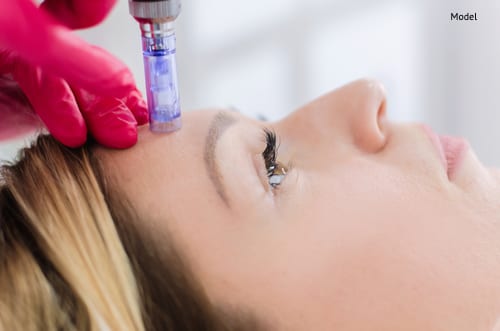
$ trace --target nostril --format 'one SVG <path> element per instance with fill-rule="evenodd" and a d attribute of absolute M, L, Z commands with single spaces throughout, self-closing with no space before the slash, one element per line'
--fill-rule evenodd
<path fill-rule="evenodd" d="M 379 91 L 377 92 L 380 98 L 380 104 L 378 108 L 377 115 L 377 124 L 380 132 L 384 140 L 383 145 L 379 147 L 382 148 L 385 146 L 387 139 L 387 129 L 388 125 L 387 110 L 387 103 L 386 90 L 383 84 L 379 82 L 374 82 L 375 87 Z"/>
<path fill-rule="evenodd" d="M 374 132 L 372 133 L 374 140 L 372 146 L 370 146 L 373 153 L 378 152 L 384 148 L 387 142 L 387 131 L 388 127 L 387 110 L 387 104 L 385 96 L 385 91 L 380 83 L 379 85 L 380 89 L 382 97 L 381 97 L 379 106 L 375 113 L 375 118 L 371 120 L 374 122 L 375 127 L 373 128 Z"/>
<path fill-rule="evenodd" d="M 388 123 L 387 114 L 387 103 L 385 98 L 384 98 L 379 108 L 377 115 L 377 123 L 379 130 L 381 134 L 384 138 L 386 141 Z M 385 141 L 384 144 L 385 146 Z"/>
<path fill-rule="evenodd" d="M 379 82 L 372 80 L 363 80 L 359 82 L 356 94 L 358 101 L 353 112 L 352 125 L 353 123 L 353 133 L 356 146 L 362 150 L 369 153 L 375 153 L 380 151 L 386 145 L 386 141 L 388 124 L 386 113 L 387 107 L 385 88 Z"/>

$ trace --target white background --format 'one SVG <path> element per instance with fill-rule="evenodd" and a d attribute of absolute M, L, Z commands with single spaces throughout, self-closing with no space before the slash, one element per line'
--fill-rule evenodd
<path fill-rule="evenodd" d="M 438 132 L 463 136 L 467 138 L 483 162 L 490 165 L 500 166 L 500 8 L 500 0 L 413 1 L 325 0 L 267 0 L 260 3 L 238 0 L 183 0 L 183 12 L 176 21 L 178 69 L 183 112 L 198 108 L 217 107 L 234 107 L 251 116 L 263 115 L 270 119 L 278 119 L 314 98 L 352 80 L 362 77 L 376 78 L 386 86 L 388 97 L 388 112 L 391 119 L 398 121 L 424 121 Z M 84 38 L 109 50 L 130 66 L 140 88 L 144 91 L 144 82 L 139 27 L 129 14 L 127 1 L 119 0 L 118 4 L 105 22 L 96 28 L 79 32 Z M 22 139 L 8 144 L 0 144 L 0 159 L 12 158 Z M 477 13 L 478 21 L 450 22 L 451 12 Z"/>

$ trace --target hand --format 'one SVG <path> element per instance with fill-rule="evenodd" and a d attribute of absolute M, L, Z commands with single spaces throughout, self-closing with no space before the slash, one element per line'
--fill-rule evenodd
<path fill-rule="evenodd" d="M 135 144 L 137 137 L 137 124 L 145 124 L 148 119 L 146 105 L 135 85 L 132 75 L 126 66 L 110 54 L 99 48 L 88 44 L 73 34 L 69 28 L 78 28 L 91 26 L 102 21 L 114 4 L 115 0 L 90 1 L 86 0 L 46 0 L 39 9 L 31 0 L 0 0 L 0 46 L 5 50 L 0 52 L 0 74 L 9 75 L 19 84 L 36 112 L 53 136 L 68 146 L 75 147 L 85 143 L 88 130 L 99 143 L 110 147 L 125 148 Z"/>

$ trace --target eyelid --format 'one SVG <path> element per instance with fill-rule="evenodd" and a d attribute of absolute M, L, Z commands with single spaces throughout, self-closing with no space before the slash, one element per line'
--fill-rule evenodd
<path fill-rule="evenodd" d="M 263 130 L 265 142 L 266 146 L 262 153 L 262 156 L 265 162 L 266 171 L 272 166 L 276 164 L 279 147 L 279 140 L 275 131 L 270 129 L 264 128 Z"/>
<path fill-rule="evenodd" d="M 258 168 L 263 169 L 264 174 L 261 174 L 262 171 L 258 171 L 266 189 L 266 191 L 274 192 L 280 190 L 282 185 L 286 181 L 291 168 L 291 162 L 283 162 L 279 157 L 279 151 L 281 143 L 280 137 L 276 133 L 274 129 L 270 128 L 263 128 L 264 137 L 266 146 L 260 157 L 264 164 Z M 270 182 L 274 176 L 275 168 L 273 167 L 282 168 L 284 175 L 282 179 L 278 184 L 274 185 Z"/>
<path fill-rule="evenodd" d="M 261 154 L 261 153 L 257 154 L 254 154 L 252 158 L 257 177 L 258 177 L 262 185 L 266 192 L 270 192 L 272 189 L 269 184 L 267 174 L 267 169 L 266 169 L 264 160 Z"/>

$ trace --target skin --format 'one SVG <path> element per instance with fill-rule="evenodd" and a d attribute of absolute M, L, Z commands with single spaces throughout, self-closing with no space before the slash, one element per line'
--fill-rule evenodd
<path fill-rule="evenodd" d="M 151 134 L 146 126 L 141 128 L 138 145 L 125 151 L 102 151 L 105 166 L 145 221 L 143 226 L 156 234 L 157 239 L 175 238 L 213 301 L 251 310 L 278 330 L 493 330 L 500 312 L 500 177 L 497 171 L 483 167 L 470 148 L 464 153 L 460 168 L 449 178 L 436 149 L 420 125 L 390 123 L 385 116 L 385 91 L 376 81 L 362 80 L 351 83 L 312 102 L 277 123 L 263 123 L 232 113 L 235 123 L 224 130 L 216 149 L 216 159 L 223 176 L 228 203 L 221 199 L 207 173 L 203 150 L 210 123 L 219 110 L 207 110 L 185 113 L 183 130 L 169 135 Z M 274 128 L 281 142 L 278 159 L 283 164 L 293 164 L 281 185 L 273 190 L 268 183 L 265 167 L 260 155 L 265 147 L 262 131 L 263 127 Z"/>

